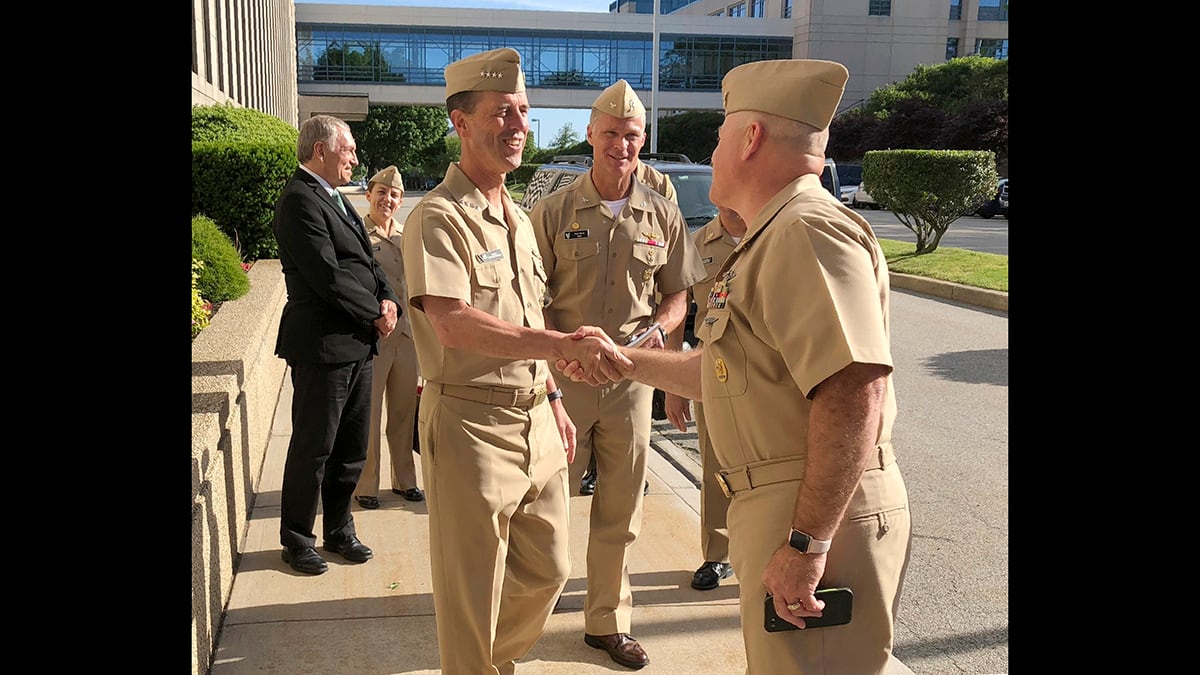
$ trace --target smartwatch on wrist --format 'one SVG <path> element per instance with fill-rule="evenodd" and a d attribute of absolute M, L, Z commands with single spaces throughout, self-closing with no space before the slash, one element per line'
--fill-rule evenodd
<path fill-rule="evenodd" d="M 546 398 L 548 402 L 551 402 L 562 399 L 564 395 L 562 389 L 557 389 L 548 393 Z"/>
<path fill-rule="evenodd" d="M 831 547 L 832 540 L 818 540 L 803 532 L 792 528 L 790 532 L 788 544 L 794 549 L 803 554 L 819 554 L 828 552 Z"/>

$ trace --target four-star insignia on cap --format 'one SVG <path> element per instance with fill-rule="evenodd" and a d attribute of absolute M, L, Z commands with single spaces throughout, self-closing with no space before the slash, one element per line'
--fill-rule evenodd
<path fill-rule="evenodd" d="M 480 77 L 501 78 L 504 76 L 502 72 L 496 71 L 492 71 L 480 70 Z"/>

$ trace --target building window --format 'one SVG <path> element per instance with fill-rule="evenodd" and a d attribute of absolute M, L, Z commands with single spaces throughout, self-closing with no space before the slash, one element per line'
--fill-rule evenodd
<path fill-rule="evenodd" d="M 891 0 L 869 0 L 868 16 L 891 16 Z"/>
<path fill-rule="evenodd" d="M 792 18 L 792 8 L 793 0 L 784 0 L 782 14 L 782 18 Z"/>
<path fill-rule="evenodd" d="M 1008 39 L 976 39 L 976 53 L 981 56 L 991 57 L 999 59 L 1008 59 Z"/>
<path fill-rule="evenodd" d="M 978 21 L 1008 21 L 1008 0 L 980 0 L 979 4 L 978 17 Z"/>
<path fill-rule="evenodd" d="M 961 0 L 950 0 L 949 15 L 949 20 L 961 20 L 961 15 L 962 9 L 961 4 Z"/>
<path fill-rule="evenodd" d="M 764 0 L 750 0 L 750 17 L 760 18 L 764 18 Z"/>
<path fill-rule="evenodd" d="M 728 11 L 728 16 L 733 17 L 745 17 L 747 9 L 746 6 L 746 2 L 739 2 L 739 3 L 729 6 Z"/>
<path fill-rule="evenodd" d="M 958 57 L 958 52 L 959 38 L 956 37 L 952 38 L 948 38 L 946 45 L 946 61 Z"/>
<path fill-rule="evenodd" d="M 721 9 L 716 11 L 709 14 L 709 16 L 720 17 L 725 15 L 725 9 Z"/>

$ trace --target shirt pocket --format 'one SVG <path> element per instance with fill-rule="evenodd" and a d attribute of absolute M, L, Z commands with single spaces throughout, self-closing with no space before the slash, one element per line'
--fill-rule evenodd
<path fill-rule="evenodd" d="M 497 261 L 475 265 L 473 274 L 474 280 L 472 292 L 473 298 L 472 306 L 498 317 L 500 308 L 500 296 L 504 288 L 511 284 L 514 274 L 507 259 L 502 259 Z"/>
<path fill-rule="evenodd" d="M 713 398 L 726 398 L 745 394 L 748 386 L 746 353 L 737 335 L 736 327 L 731 324 L 729 309 L 710 309 L 702 324 L 696 331 L 696 335 L 703 342 L 706 355 L 702 363 L 702 386 L 706 392 L 712 392 Z"/>

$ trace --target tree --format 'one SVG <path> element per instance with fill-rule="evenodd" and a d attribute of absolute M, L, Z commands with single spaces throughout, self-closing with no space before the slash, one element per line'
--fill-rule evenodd
<path fill-rule="evenodd" d="M 723 122 L 723 114 L 719 112 L 698 111 L 663 117 L 659 119 L 658 150 L 665 152 L 678 152 L 686 155 L 696 162 L 702 162 L 710 157 L 717 144 L 717 131 Z"/>
<path fill-rule="evenodd" d="M 360 122 L 348 122 L 357 144 L 360 161 L 367 177 L 389 165 L 396 165 L 404 175 L 412 172 L 428 157 L 426 150 L 438 144 L 448 134 L 448 122 L 444 108 L 429 106 L 404 106 L 385 105 L 369 107 L 367 119 Z"/>
<path fill-rule="evenodd" d="M 995 191 L 998 181 L 994 154 L 988 151 L 930 150 L 876 150 L 867 152 L 863 159 L 863 183 L 869 185 L 872 197 L 881 205 L 891 210 L 901 222 L 916 235 L 916 255 L 933 252 L 951 223 L 964 215 L 973 211 Z"/>
<path fill-rule="evenodd" d="M 898 102 L 893 110 L 881 119 L 869 142 L 871 149 L 937 149 L 942 128 L 947 123 L 948 115 L 939 108 L 920 99 L 906 99 Z"/>
<path fill-rule="evenodd" d="M 578 143 L 582 141 L 581 137 L 574 129 L 571 123 L 567 122 L 560 128 L 548 147 L 551 149 L 561 149 Z"/>

